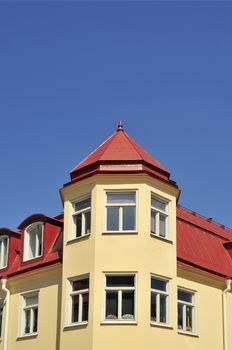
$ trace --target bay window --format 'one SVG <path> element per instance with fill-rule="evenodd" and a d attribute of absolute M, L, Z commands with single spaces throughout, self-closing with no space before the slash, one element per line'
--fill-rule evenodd
<path fill-rule="evenodd" d="M 136 231 L 136 192 L 131 192 L 106 192 L 106 231 L 120 232 L 123 231 Z"/>
<path fill-rule="evenodd" d="M 74 238 L 76 238 L 88 235 L 91 231 L 91 198 L 88 198 L 74 203 L 73 205 L 74 209 L 73 218 L 75 227 L 75 231 Z"/>
<path fill-rule="evenodd" d="M 136 292 L 135 285 L 135 275 L 108 275 L 108 273 L 105 277 L 105 312 L 104 319 L 107 321 L 121 321 L 119 322 L 128 321 L 135 321 L 135 305 L 136 301 L 135 292 Z"/>
<path fill-rule="evenodd" d="M 162 238 L 168 238 L 168 202 L 163 199 L 161 199 L 158 197 L 152 195 L 151 198 L 151 234 L 158 236 Z"/>
<path fill-rule="evenodd" d="M 150 312 L 151 322 L 157 323 L 160 324 L 168 324 L 169 322 L 168 316 L 169 306 L 169 281 L 165 279 L 158 277 L 151 276 L 151 299 Z"/>
<path fill-rule="evenodd" d="M 194 323 L 195 317 L 195 296 L 194 292 L 193 292 L 178 288 L 178 330 L 185 332 L 189 332 L 191 333 L 195 332 L 195 321 Z"/>
<path fill-rule="evenodd" d="M 79 277 L 81 278 L 76 278 L 69 281 L 70 283 L 70 293 L 69 295 L 70 301 L 69 324 L 87 323 L 88 321 L 89 299 L 89 278 L 87 277 Z"/>
<path fill-rule="evenodd" d="M 9 238 L 5 236 L 1 237 L 0 238 L 0 269 L 5 268 L 7 266 L 8 252 L 8 246 Z"/>

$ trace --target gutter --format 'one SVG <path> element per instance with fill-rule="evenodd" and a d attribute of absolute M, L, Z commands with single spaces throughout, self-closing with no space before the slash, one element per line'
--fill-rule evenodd
<path fill-rule="evenodd" d="M 10 294 L 10 290 L 6 287 L 7 281 L 7 279 L 3 279 L 1 280 L 2 286 L 2 290 L 6 293 L 5 302 L 5 308 L 6 306 L 5 313 L 5 322 L 4 331 L 3 346 L 3 350 L 7 350 L 8 335 L 8 331 L 9 315 L 9 310 Z"/>
<path fill-rule="evenodd" d="M 228 350 L 228 323 L 227 300 L 227 294 L 230 290 L 231 292 L 231 286 L 232 280 L 230 279 L 228 279 L 224 282 L 226 282 L 226 288 L 227 289 L 223 290 L 223 334 L 224 346 L 224 350 Z"/>

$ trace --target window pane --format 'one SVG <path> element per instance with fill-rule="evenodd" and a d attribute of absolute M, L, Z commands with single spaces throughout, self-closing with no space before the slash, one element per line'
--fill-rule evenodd
<path fill-rule="evenodd" d="M 25 305 L 28 306 L 37 305 L 38 303 L 38 295 L 31 295 L 33 296 L 29 296 L 25 297 Z"/>
<path fill-rule="evenodd" d="M 156 231 L 156 217 L 157 213 L 155 211 L 151 210 L 151 233 L 154 233 L 155 235 Z"/>
<path fill-rule="evenodd" d="M 167 204 L 155 198 L 151 198 L 151 206 L 157 209 L 162 211 L 166 211 L 166 208 Z"/>
<path fill-rule="evenodd" d="M 76 227 L 76 237 L 80 237 L 82 234 L 82 213 L 81 213 L 77 215 L 76 214 L 74 218 Z"/>
<path fill-rule="evenodd" d="M 192 331 L 192 307 L 187 305 L 186 306 L 186 331 Z"/>
<path fill-rule="evenodd" d="M 23 311 L 25 312 L 25 325 L 24 332 L 25 334 L 30 333 L 30 321 L 31 311 L 30 309 L 28 310 Z"/>
<path fill-rule="evenodd" d="M 118 231 L 119 229 L 119 208 L 117 207 L 108 207 L 107 210 L 107 231 Z"/>
<path fill-rule="evenodd" d="M 74 295 L 76 296 L 72 296 L 72 322 L 75 323 L 73 322 L 78 322 L 79 305 L 79 295 Z"/>
<path fill-rule="evenodd" d="M 166 323 L 167 319 L 166 321 L 166 303 L 167 297 L 164 295 L 160 294 L 160 322 Z"/>
<path fill-rule="evenodd" d="M 1 261 L 1 265 L 0 268 L 5 267 L 7 264 L 7 249 L 8 239 L 6 238 L 4 238 L 0 240 L 0 254 L 3 254 L 0 260 Z"/>
<path fill-rule="evenodd" d="M 75 281 L 72 282 L 73 290 L 74 291 L 82 290 L 84 289 L 88 289 L 89 287 L 89 278 L 85 278 L 87 279 L 82 279 Z"/>
<path fill-rule="evenodd" d="M 89 199 L 86 199 L 82 201 L 75 203 L 74 208 L 75 208 L 75 212 L 76 211 L 82 210 L 86 208 L 91 207 L 91 198 L 87 198 Z"/>
<path fill-rule="evenodd" d="M 131 204 L 135 203 L 135 193 L 107 193 L 107 203 L 110 204 L 115 204 L 113 203 L 121 204 L 126 203 Z"/>
<path fill-rule="evenodd" d="M 89 211 L 85 213 L 84 212 L 85 218 L 85 235 L 88 234 L 90 234 L 91 218 L 91 212 Z"/>
<path fill-rule="evenodd" d="M 82 295 L 82 299 L 83 303 L 82 308 L 82 321 L 88 321 L 88 315 L 89 299 L 89 295 L 90 294 L 86 293 Z"/>
<path fill-rule="evenodd" d="M 179 304 L 178 302 L 178 329 L 183 329 L 183 304 Z"/>
<path fill-rule="evenodd" d="M 135 207 L 123 207 L 123 230 L 135 230 Z"/>
<path fill-rule="evenodd" d="M 191 303 L 192 301 L 192 295 L 191 293 L 180 290 L 178 290 L 178 300 L 189 302 Z"/>
<path fill-rule="evenodd" d="M 106 279 L 106 283 L 107 287 L 134 287 L 134 276 L 107 276 Z"/>
<path fill-rule="evenodd" d="M 154 289 L 162 291 L 166 291 L 167 283 L 168 282 L 159 279 L 153 278 L 151 278 L 151 288 Z"/>
<path fill-rule="evenodd" d="M 161 237 L 165 237 L 166 233 L 166 217 L 164 215 L 160 214 L 159 215 L 159 234 Z"/>
<path fill-rule="evenodd" d="M 151 313 L 151 321 L 155 321 L 157 320 L 156 309 L 156 294 L 152 292 L 151 295 L 151 311 L 150 309 Z"/>
<path fill-rule="evenodd" d="M 106 292 L 106 319 L 117 319 L 118 317 L 118 293 L 116 292 Z"/>
<path fill-rule="evenodd" d="M 125 319 L 134 319 L 134 291 L 130 292 L 122 292 L 122 318 Z"/>
<path fill-rule="evenodd" d="M 34 229 L 35 230 L 31 230 L 29 234 L 29 258 L 37 257 L 36 256 L 36 230 Z"/>
<path fill-rule="evenodd" d="M 38 244 L 37 249 L 36 256 L 38 256 L 42 255 L 42 227 L 40 224 L 38 227 L 37 236 Z"/>
<path fill-rule="evenodd" d="M 33 311 L 33 332 L 37 332 L 38 317 L 38 308 L 34 308 Z"/>

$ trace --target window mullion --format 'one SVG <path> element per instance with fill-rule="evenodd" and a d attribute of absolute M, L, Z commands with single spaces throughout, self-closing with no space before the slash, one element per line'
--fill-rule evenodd
<path fill-rule="evenodd" d="M 82 312 L 83 308 L 83 296 L 81 292 L 79 295 L 79 307 L 78 318 L 78 322 L 82 322 L 83 314 Z"/>
<path fill-rule="evenodd" d="M 157 322 L 160 322 L 160 295 L 158 292 L 156 295 L 156 310 Z"/>
<path fill-rule="evenodd" d="M 33 331 L 33 317 L 34 319 L 33 312 L 33 308 L 30 308 L 30 333 L 34 332 Z"/>
<path fill-rule="evenodd" d="M 82 215 L 82 224 L 81 231 L 81 235 L 82 237 L 85 233 L 85 228 L 86 224 L 85 219 L 85 215 L 83 211 L 81 215 Z"/>
<path fill-rule="evenodd" d="M 119 231 L 122 231 L 123 229 L 123 208 L 121 205 L 119 208 Z"/>
<path fill-rule="evenodd" d="M 184 304 L 183 307 L 183 330 L 186 331 L 186 304 Z"/>
<path fill-rule="evenodd" d="M 121 319 L 122 319 L 122 290 L 119 290 L 118 293 L 118 318 Z"/>

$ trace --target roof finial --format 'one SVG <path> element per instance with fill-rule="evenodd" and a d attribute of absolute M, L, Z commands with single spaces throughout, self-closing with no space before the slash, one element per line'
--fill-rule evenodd
<path fill-rule="evenodd" d="M 119 121 L 118 124 L 117 131 L 123 131 L 123 125 L 121 121 Z"/>

